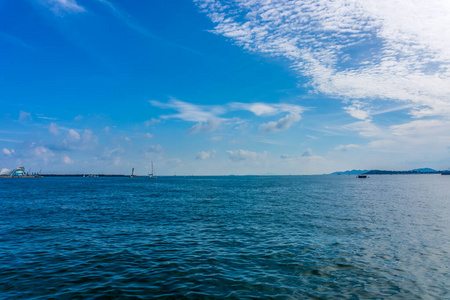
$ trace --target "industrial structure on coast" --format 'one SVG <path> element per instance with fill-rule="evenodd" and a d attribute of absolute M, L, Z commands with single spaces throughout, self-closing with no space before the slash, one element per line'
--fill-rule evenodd
<path fill-rule="evenodd" d="M 8 178 L 25 177 L 23 178 L 32 177 L 41 177 L 40 175 L 36 174 L 29 174 L 25 172 L 25 168 L 22 166 L 11 170 L 6 168 L 4 168 L 0 169 L 0 177 L 4 178 L 4 177 Z"/>

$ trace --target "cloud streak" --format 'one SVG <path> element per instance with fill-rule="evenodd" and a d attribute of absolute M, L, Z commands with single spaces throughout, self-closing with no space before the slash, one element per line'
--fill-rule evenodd
<path fill-rule="evenodd" d="M 172 99 L 168 102 L 164 103 L 157 101 L 150 101 L 151 105 L 164 109 L 170 109 L 178 111 L 178 114 L 164 115 L 160 117 L 164 119 L 169 119 L 173 118 L 180 119 L 185 121 L 198 122 L 206 122 L 210 119 L 214 119 L 218 115 L 225 113 L 225 109 L 219 106 L 206 106 L 196 105 L 174 99 Z"/>
<path fill-rule="evenodd" d="M 283 0 L 265 1 L 243 0 L 231 1 L 207 0 L 195 0 L 200 10 L 207 14 L 215 25 L 213 32 L 227 37 L 245 49 L 271 56 L 285 58 L 289 60 L 293 69 L 297 70 L 300 75 L 310 77 L 310 84 L 316 91 L 345 99 L 357 99 L 369 103 L 377 99 L 411 103 L 413 107 L 410 112 L 413 117 L 449 114 L 450 108 L 450 40 L 441 37 L 450 36 L 450 5 L 447 1 L 431 0 L 426 2 L 412 1 L 369 0 L 365 1 L 349 0 L 328 1 L 324 0 Z M 367 117 L 360 110 L 348 109 L 349 113 L 361 119 Z"/>
<path fill-rule="evenodd" d="M 246 110 L 251 112 L 257 116 L 273 116 L 284 112 L 288 112 L 294 114 L 298 114 L 302 113 L 305 109 L 299 105 L 285 104 L 261 103 L 245 103 L 233 102 L 228 105 L 231 110 Z"/>
<path fill-rule="evenodd" d="M 230 160 L 237 162 L 239 161 L 250 160 L 259 160 L 267 157 L 267 152 L 257 153 L 259 152 L 254 152 L 247 150 L 239 149 L 241 150 L 236 150 L 234 151 L 230 150 L 226 151 Z"/>
<path fill-rule="evenodd" d="M 302 119 L 300 115 L 305 109 L 298 105 L 278 103 L 246 103 L 234 102 L 223 105 L 197 105 L 174 99 L 166 103 L 153 100 L 149 102 L 154 106 L 159 108 L 176 110 L 178 113 L 160 116 L 163 119 L 178 119 L 191 122 L 198 122 L 187 131 L 193 134 L 201 132 L 213 132 L 223 124 L 239 124 L 243 122 L 236 118 L 225 118 L 220 116 L 235 111 L 248 111 L 259 117 L 274 116 L 286 112 L 289 114 L 275 122 L 261 124 L 259 128 L 262 133 L 273 133 L 288 129 L 295 123 Z"/>
<path fill-rule="evenodd" d="M 85 12 L 86 10 L 85 8 L 79 5 L 76 1 L 77 0 L 41 0 L 40 2 L 51 9 L 54 13 L 58 15 L 62 15 L 65 13 L 76 13 Z"/>

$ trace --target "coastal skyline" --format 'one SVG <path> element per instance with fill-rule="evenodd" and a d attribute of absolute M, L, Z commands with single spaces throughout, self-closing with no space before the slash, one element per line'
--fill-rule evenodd
<path fill-rule="evenodd" d="M 2 109 L 0 115 L 0 168 L 13 168 L 23 165 L 28 170 L 52 173 L 128 173 L 134 167 L 137 174 L 149 174 L 152 160 L 158 175 L 295 174 L 318 174 L 355 169 L 409 170 L 424 167 L 442 170 L 450 168 L 450 42 L 446 37 L 450 36 L 450 3 L 443 1 L 270 1 L 161 0 L 151 1 L 0 0 L 0 84 Z"/>

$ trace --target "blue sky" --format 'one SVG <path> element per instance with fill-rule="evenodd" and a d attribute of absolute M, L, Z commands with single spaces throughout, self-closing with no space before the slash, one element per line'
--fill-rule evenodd
<path fill-rule="evenodd" d="M 130 1 L 108 0 L 0 0 L 0 167 L 12 168 L 22 165 L 28 170 L 49 173 L 129 173 L 133 166 L 138 174 L 149 174 L 152 160 L 159 175 L 270 174 L 318 174 L 350 169 L 410 169 L 422 167 L 445 169 L 450 168 L 450 38 L 450 4 L 446 1 L 359 1 L 342 0 L 264 1 L 174 0 Z"/>

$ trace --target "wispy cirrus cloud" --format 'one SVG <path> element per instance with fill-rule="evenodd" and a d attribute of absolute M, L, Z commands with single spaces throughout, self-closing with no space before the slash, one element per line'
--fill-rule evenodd
<path fill-rule="evenodd" d="M 19 45 L 30 50 L 37 50 L 22 40 L 16 37 L 6 33 L 0 32 L 0 38 L 7 41 L 8 42 L 14 44 Z"/>
<path fill-rule="evenodd" d="M 251 112 L 257 116 L 273 116 L 281 113 L 286 112 L 293 114 L 298 114 L 302 113 L 305 109 L 304 107 L 298 105 L 288 104 L 278 103 L 280 104 L 274 103 L 247 103 L 233 102 L 228 105 L 231 110 L 246 110 Z"/>
<path fill-rule="evenodd" d="M 21 122 L 23 122 L 32 121 L 33 119 L 31 115 L 31 113 L 23 111 L 20 111 L 19 115 L 19 119 L 17 119 Z"/>
<path fill-rule="evenodd" d="M 450 126 L 450 120 L 426 119 L 423 120 L 416 120 L 403 124 L 393 125 L 389 127 L 385 135 L 369 143 L 369 147 L 373 149 L 384 150 L 388 149 L 397 151 L 403 153 L 408 152 L 410 153 L 416 151 L 424 153 L 434 153 L 439 152 L 448 157 L 448 149 L 450 149 L 450 133 L 448 129 Z M 383 146 L 389 146 L 384 149 Z"/>
<path fill-rule="evenodd" d="M 0 141 L 6 142 L 17 143 L 21 143 L 24 141 L 11 139 L 0 138 Z"/>
<path fill-rule="evenodd" d="M 350 144 L 346 145 L 340 145 L 334 148 L 335 150 L 340 151 L 347 151 L 353 149 L 359 148 L 361 146 L 354 144 Z"/>
<path fill-rule="evenodd" d="M 140 25 L 130 16 L 122 10 L 115 6 L 112 2 L 105 0 L 97 0 L 107 6 L 113 14 L 115 16 L 129 27 L 137 32 L 138 32 L 148 37 L 156 38 L 159 39 L 159 37 Z"/>
<path fill-rule="evenodd" d="M 151 145 L 145 148 L 145 152 L 146 154 L 153 153 L 159 153 L 163 151 L 163 147 L 159 144 L 155 145 Z"/>
<path fill-rule="evenodd" d="M 239 149 L 241 150 L 230 150 L 226 151 L 230 160 L 234 161 L 255 160 L 266 158 L 268 154 L 266 151 L 262 152 L 254 152 L 247 150 Z"/>
<path fill-rule="evenodd" d="M 169 102 L 165 103 L 153 100 L 149 102 L 154 106 L 164 109 L 170 109 L 175 110 L 179 113 L 167 115 L 160 116 L 164 119 L 169 119 L 173 118 L 180 119 L 185 121 L 198 122 L 206 122 L 210 119 L 218 118 L 216 117 L 222 114 L 226 112 L 226 111 L 223 107 L 210 105 L 211 106 L 200 105 L 196 105 L 178 100 L 172 98 Z"/>
<path fill-rule="evenodd" d="M 440 159 L 444 160 L 448 158 L 448 152 L 450 148 L 450 133 L 448 129 L 450 126 L 450 120 L 447 118 L 437 118 L 417 119 L 404 123 L 383 127 L 375 125 L 372 121 L 368 120 L 351 123 L 340 128 L 344 131 L 352 131 L 357 132 L 360 137 L 367 139 L 367 143 L 355 145 L 357 144 L 340 145 L 334 148 L 334 150 L 341 151 L 346 151 L 356 149 L 363 151 L 368 151 L 384 153 L 398 154 L 400 160 L 406 157 L 411 160 L 434 159 L 432 160 Z"/>
<path fill-rule="evenodd" d="M 356 99 L 368 103 L 381 99 L 412 104 L 410 114 L 414 117 L 449 114 L 450 110 L 450 40 L 441 37 L 450 36 L 450 4 L 443 0 L 417 1 L 359 0 L 340 0 L 336 1 L 318 0 L 283 0 L 265 1 L 243 0 L 230 1 L 212 0 L 195 0 L 200 10 L 207 14 L 215 25 L 213 32 L 229 38 L 247 50 L 288 59 L 293 69 L 297 70 L 300 75 L 310 77 L 310 84 L 316 91 L 345 99 Z M 367 119 L 369 110 L 363 111 L 351 105 L 347 112 L 360 119 Z"/>
<path fill-rule="evenodd" d="M 40 3 L 50 8 L 54 13 L 58 15 L 62 15 L 66 13 L 76 13 L 85 12 L 86 10 L 84 7 L 79 5 L 76 1 L 77 0 L 39 0 Z"/>
<path fill-rule="evenodd" d="M 169 119 L 173 118 L 197 123 L 189 129 L 189 133 L 210 132 L 214 131 L 223 124 L 242 124 L 241 120 L 237 118 L 226 118 L 221 116 L 234 111 L 250 111 L 256 116 L 261 117 L 274 116 L 283 113 L 289 114 L 275 122 L 270 122 L 260 125 L 260 131 L 263 133 L 272 133 L 288 129 L 296 122 L 301 119 L 300 114 L 306 109 L 298 105 L 278 103 L 244 103 L 234 102 L 222 105 L 197 105 L 173 99 L 168 102 L 164 103 L 157 101 L 150 101 L 151 105 L 164 109 L 169 109 L 176 110 L 178 113 L 160 116 L 163 119 Z"/>
<path fill-rule="evenodd" d="M 103 0 L 97 0 L 107 6 L 115 17 L 122 22 L 131 29 L 141 34 L 146 37 L 154 39 L 164 43 L 171 47 L 181 49 L 189 52 L 196 55 L 201 55 L 201 53 L 194 49 L 192 49 L 186 46 L 166 39 L 152 32 L 148 29 L 141 25 L 135 19 L 122 9 L 121 9 L 111 1 Z"/>

